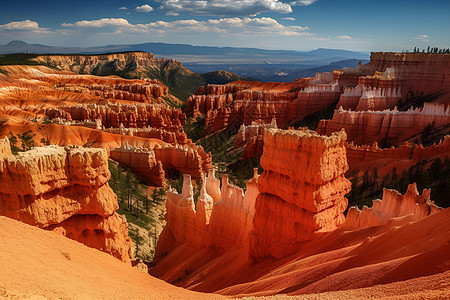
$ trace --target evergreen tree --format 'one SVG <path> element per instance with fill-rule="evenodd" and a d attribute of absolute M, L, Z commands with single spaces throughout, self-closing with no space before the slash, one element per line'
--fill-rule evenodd
<path fill-rule="evenodd" d="M 17 146 L 17 142 L 18 142 L 17 138 L 12 131 L 9 132 L 10 136 L 9 139 L 11 147 L 11 150 L 13 154 L 17 154 L 20 149 Z"/>
<path fill-rule="evenodd" d="M 36 134 L 31 134 L 32 131 L 30 130 L 26 132 L 18 135 L 20 142 L 21 140 L 22 151 L 25 151 L 29 150 L 35 146 L 35 144 L 33 138 Z"/>

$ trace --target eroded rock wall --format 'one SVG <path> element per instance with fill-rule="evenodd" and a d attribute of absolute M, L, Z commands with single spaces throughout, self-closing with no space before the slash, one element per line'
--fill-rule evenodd
<path fill-rule="evenodd" d="M 194 194 L 190 175 L 184 175 L 182 194 L 179 194 L 175 191 L 169 191 L 166 204 L 167 212 L 165 217 L 167 224 L 162 233 L 157 247 L 156 260 L 158 256 L 170 249 L 173 243 L 191 243 L 197 247 L 213 247 L 217 249 L 226 250 L 232 248 L 248 248 L 248 235 L 253 227 L 254 204 L 258 190 L 257 185 L 258 176 L 256 170 L 254 178 L 247 182 L 247 188 L 245 196 L 243 190 L 230 184 L 226 175 L 222 179 L 222 184 L 220 188 L 220 181 L 214 177 L 214 173 L 210 170 L 208 177 L 204 179 L 197 202 L 197 208 L 194 203 Z"/>
<path fill-rule="evenodd" d="M 180 109 L 174 109 L 165 105 L 149 104 L 131 104 L 110 103 L 103 105 L 91 104 L 85 105 L 67 106 L 63 106 L 59 108 L 51 108 L 45 110 L 45 114 L 49 119 L 62 118 L 69 120 L 83 121 L 88 120 L 92 121 L 101 120 L 101 124 L 106 128 L 119 128 L 122 123 L 125 128 L 136 128 L 151 127 L 173 131 L 180 131 L 186 120 L 185 116 Z"/>
<path fill-rule="evenodd" d="M 357 85 L 375 88 L 390 89 L 388 88 L 401 90 L 402 100 L 407 101 L 414 97 L 441 92 L 449 92 L 450 80 L 450 54 L 412 53 L 372 52 L 369 64 L 360 65 L 355 68 L 345 68 L 342 70 L 335 70 L 333 73 L 334 80 L 342 87 L 356 87 Z"/>
<path fill-rule="evenodd" d="M 26 152 L 22 152 L 17 155 L 11 155 L 9 141 L 5 136 L 0 142 L 0 214 L 45 229 L 58 231 L 66 236 L 113 255 L 126 262 L 130 261 L 131 242 L 128 235 L 126 219 L 114 213 L 118 208 L 117 198 L 108 184 L 110 174 L 107 161 L 108 157 L 106 150 L 91 148 L 50 146 L 38 147 Z"/>
<path fill-rule="evenodd" d="M 421 196 L 419 193 L 415 183 L 409 185 L 405 194 L 403 195 L 397 191 L 392 189 L 383 189 L 383 195 L 382 200 L 374 200 L 371 208 L 364 206 L 362 210 L 355 206 L 349 208 L 346 220 L 342 227 L 344 230 L 353 230 L 367 227 L 383 225 L 394 218 L 406 217 L 409 222 L 416 221 L 436 212 L 443 209 L 434 204 L 430 199 L 431 189 L 424 189 Z"/>
<path fill-rule="evenodd" d="M 350 190 L 350 182 L 343 176 L 348 168 L 344 143 L 346 138 L 344 130 L 329 137 L 321 136 L 314 132 L 306 129 L 298 130 L 287 130 L 267 129 L 264 134 L 264 150 L 261 159 L 261 165 L 264 170 L 258 181 L 259 193 L 255 205 L 254 228 L 250 237 L 250 255 L 256 259 L 268 257 L 281 258 L 295 251 L 302 242 L 313 239 L 314 233 L 332 231 L 345 221 L 343 213 L 347 206 L 347 200 L 345 196 Z"/>
<path fill-rule="evenodd" d="M 110 153 L 110 157 L 124 166 L 132 169 L 147 185 L 154 186 L 164 186 L 165 180 L 163 166 L 162 162 L 156 160 L 155 154 L 153 150 L 148 148 L 135 147 L 129 146 L 122 146 L 122 147 L 113 149 Z"/>
<path fill-rule="evenodd" d="M 346 143 L 347 158 L 349 165 L 375 160 L 388 158 L 391 159 L 409 159 L 417 162 L 431 157 L 443 155 L 443 156 L 447 154 L 450 156 L 450 136 L 446 135 L 445 138 L 438 143 L 425 147 L 421 144 L 417 145 L 412 143 L 407 142 L 397 147 L 384 148 L 380 148 L 376 142 L 370 146 L 366 145 L 358 146 Z"/>
<path fill-rule="evenodd" d="M 427 126 L 432 126 L 433 129 L 446 129 L 450 123 L 450 108 L 443 104 L 425 103 L 423 108 L 411 109 L 407 111 L 398 111 L 397 109 L 380 111 L 351 111 L 340 108 L 335 111 L 332 120 L 321 120 L 318 127 L 317 132 L 321 134 L 330 134 L 333 132 L 337 132 L 344 128 L 348 137 L 348 141 L 351 141 L 358 145 L 377 143 L 384 146 L 400 145 L 410 138 L 416 137 L 422 133 Z"/>

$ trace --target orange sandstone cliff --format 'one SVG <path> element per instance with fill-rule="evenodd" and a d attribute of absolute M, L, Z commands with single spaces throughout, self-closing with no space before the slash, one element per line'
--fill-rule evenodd
<path fill-rule="evenodd" d="M 8 138 L 4 137 L 0 142 L 0 214 L 42 228 L 54 231 L 92 247 L 108 253 L 126 262 L 130 262 L 131 244 L 128 232 L 126 219 L 114 212 L 118 209 L 117 197 L 107 183 L 111 174 L 108 169 L 106 149 L 50 146 L 38 147 L 26 152 L 22 152 L 17 155 L 12 155 Z"/>
<path fill-rule="evenodd" d="M 377 143 L 384 146 L 399 145 L 410 139 L 419 137 L 428 125 L 434 129 L 448 134 L 450 121 L 450 108 L 443 104 L 429 103 L 425 103 L 423 108 L 412 108 L 407 111 L 398 111 L 398 109 L 378 111 L 357 111 L 345 110 L 341 108 L 335 110 L 332 120 L 321 120 L 317 129 L 320 134 L 328 134 L 339 131 L 344 128 L 347 133 L 348 140 L 358 145 Z"/>
<path fill-rule="evenodd" d="M 345 150 L 345 135 L 343 131 L 328 137 L 306 130 L 287 130 L 267 129 L 264 134 L 264 150 L 261 161 L 265 172 L 249 181 L 245 192 L 232 186 L 223 177 L 221 189 L 219 181 L 210 175 L 204 182 L 196 205 L 189 175 L 185 177 L 182 193 L 168 193 L 166 226 L 159 240 L 155 260 L 150 269 L 150 273 L 167 281 L 189 289 L 235 296 L 265 296 L 282 294 L 324 297 L 366 297 L 373 294 L 397 297 L 412 296 L 450 295 L 447 284 L 436 284 L 436 279 L 448 276 L 450 228 L 446 224 L 450 211 L 438 208 L 429 199 L 429 189 L 420 195 L 414 185 L 410 186 L 406 194 L 402 195 L 392 190 L 385 190 L 382 201 L 376 200 L 373 208 L 365 208 L 361 211 L 351 207 L 347 220 L 342 213 L 348 205 L 345 196 L 351 186 L 343 175 L 347 169 Z"/>
<path fill-rule="evenodd" d="M 345 196 L 350 190 L 350 182 L 343 176 L 348 169 L 344 144 L 346 137 L 344 130 L 329 137 L 319 135 L 313 131 L 305 130 L 284 130 L 269 129 L 264 132 L 264 150 L 261 159 L 261 166 L 265 169 L 259 179 L 259 194 L 256 200 L 255 207 L 254 229 L 250 239 L 250 246 L 251 256 L 255 258 L 261 258 L 270 256 L 280 258 L 295 251 L 302 242 L 312 239 L 315 233 L 331 231 L 337 228 L 345 219 L 343 213 L 347 207 L 347 200 Z"/>

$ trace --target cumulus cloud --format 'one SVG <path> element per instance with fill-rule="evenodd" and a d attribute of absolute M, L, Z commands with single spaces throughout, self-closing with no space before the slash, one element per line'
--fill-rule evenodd
<path fill-rule="evenodd" d="M 286 20 L 295 21 L 296 19 L 292 17 L 285 17 L 281 19 Z"/>
<path fill-rule="evenodd" d="M 415 39 L 420 40 L 424 42 L 429 42 L 429 35 L 423 34 L 424 35 L 419 35 L 413 39 Z"/>
<path fill-rule="evenodd" d="M 308 27 L 296 26 L 286 26 L 281 24 L 276 20 L 270 17 L 252 18 L 246 17 L 242 18 L 236 17 L 231 18 L 212 19 L 201 21 L 193 19 L 170 21 L 158 21 L 145 24 L 131 24 L 126 19 L 120 18 L 105 18 L 91 21 L 85 20 L 72 23 L 64 23 L 63 26 L 68 27 L 74 27 L 82 30 L 86 29 L 112 33 L 156 33 L 179 32 L 185 32 L 189 34 L 197 32 L 210 32 L 225 33 L 231 35 L 240 35 L 244 34 L 259 35 L 268 35 L 273 34 L 287 36 L 308 36 L 313 34 L 308 32 Z"/>
<path fill-rule="evenodd" d="M 307 6 L 313 4 L 313 3 L 319 1 L 317 0 L 299 0 L 301 1 L 296 1 L 290 2 L 290 5 L 295 6 Z"/>
<path fill-rule="evenodd" d="M 118 8 L 120 10 L 127 10 L 128 8 L 123 6 Z"/>
<path fill-rule="evenodd" d="M 3 34 L 17 38 L 18 37 L 24 37 L 29 34 L 47 34 L 53 32 L 47 28 L 41 28 L 37 22 L 33 21 L 26 19 L 28 20 L 11 22 L 1 25 L 0 26 L 0 30 Z"/>
<path fill-rule="evenodd" d="M 2 25 L 0 25 L 0 29 L 3 30 L 31 30 L 33 31 L 40 30 L 39 25 L 37 22 L 29 20 L 27 20 L 23 21 L 12 22 Z"/>
<path fill-rule="evenodd" d="M 74 23 L 63 23 L 62 26 L 69 27 L 92 28 L 115 27 L 124 27 L 132 26 L 126 19 L 120 18 L 102 18 L 102 19 L 87 21 L 89 20 L 78 21 Z"/>
<path fill-rule="evenodd" d="M 337 38 L 346 40 L 350 40 L 354 39 L 350 36 L 346 35 L 339 35 L 341 36 L 337 36 Z"/>
<path fill-rule="evenodd" d="M 292 6 L 277 0 L 205 0 L 201 1 L 197 0 L 160 0 L 161 5 L 160 9 L 164 10 L 168 14 L 172 15 L 175 13 L 187 12 L 194 15 L 205 15 L 228 16 L 254 16 L 263 12 L 269 12 L 288 13 L 292 12 Z"/>
<path fill-rule="evenodd" d="M 134 9 L 138 12 L 143 12 L 147 13 L 153 11 L 153 9 L 150 5 L 146 4 L 145 4 L 141 6 L 138 6 Z"/>

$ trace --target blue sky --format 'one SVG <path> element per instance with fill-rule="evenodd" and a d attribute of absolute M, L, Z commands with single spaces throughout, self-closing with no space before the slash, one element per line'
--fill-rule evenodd
<path fill-rule="evenodd" d="M 183 43 L 196 45 L 247 47 L 278 49 L 309 50 L 319 48 L 335 48 L 366 51 L 399 51 L 416 47 L 425 48 L 429 45 L 450 48 L 450 0 L 407 1 L 399 0 L 358 1 L 354 0 L 302 0 L 298 1 L 274 0 L 162 0 L 155 1 L 81 0 L 74 1 L 54 0 L 0 0 L 0 44 L 5 44 L 12 40 L 23 40 L 29 43 L 37 43 L 56 46 L 97 46 L 109 44 L 121 44 L 154 42 Z"/>

